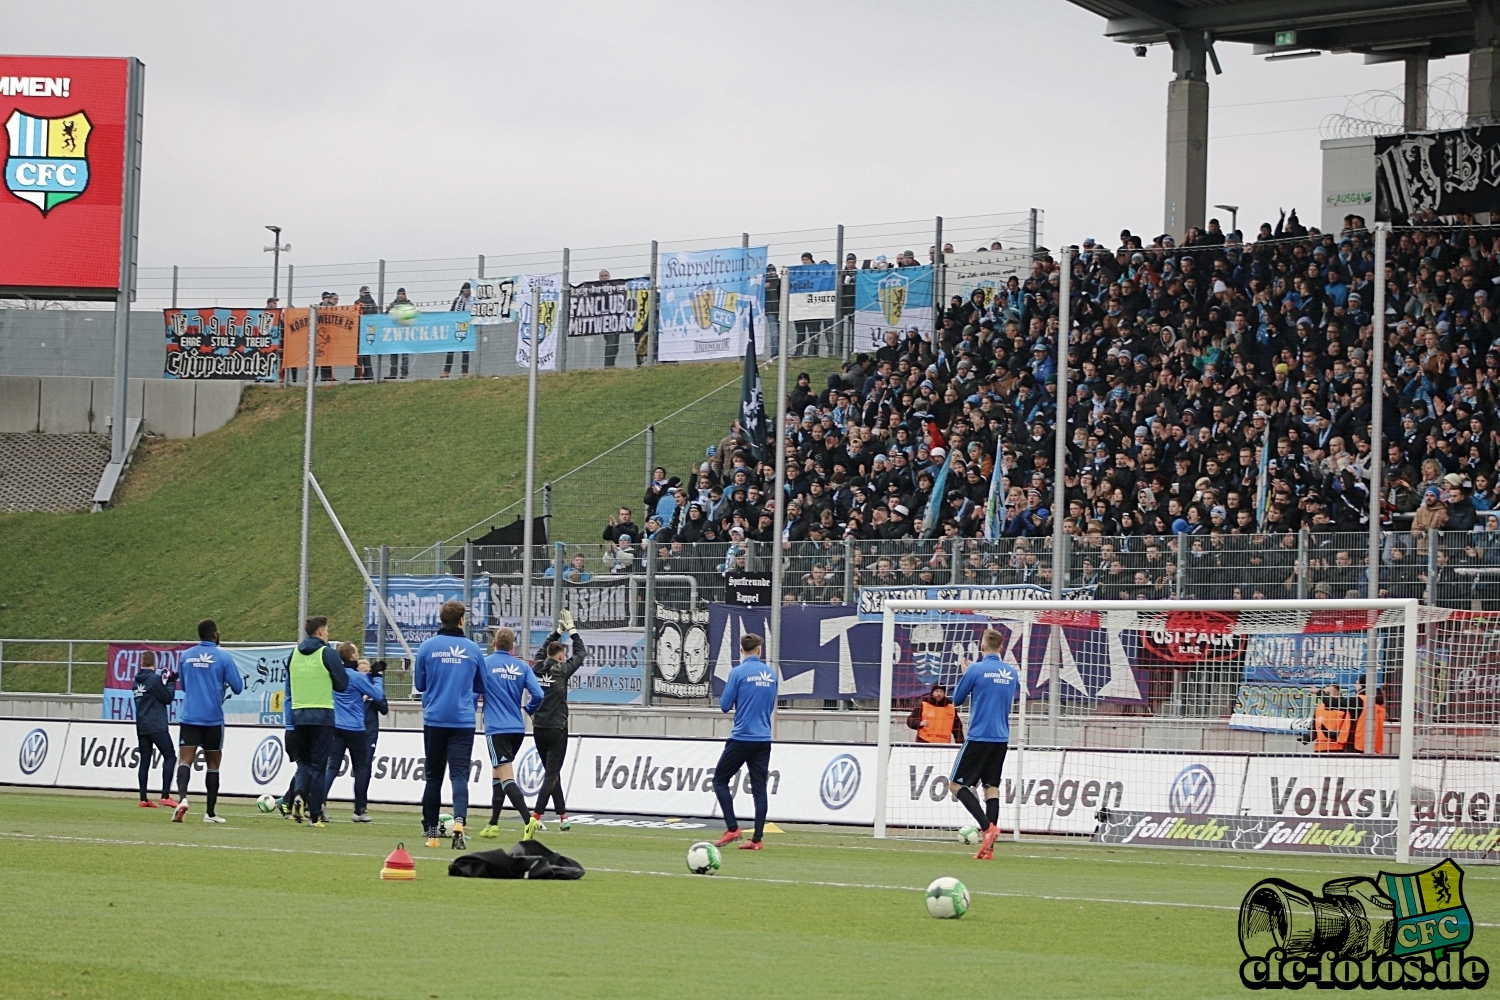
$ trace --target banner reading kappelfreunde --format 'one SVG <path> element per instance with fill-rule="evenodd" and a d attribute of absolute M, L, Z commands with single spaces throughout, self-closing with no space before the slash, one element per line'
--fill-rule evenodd
<path fill-rule="evenodd" d="M 562 277 L 560 273 L 537 275 L 519 275 L 514 280 L 514 312 L 520 317 L 515 359 L 517 367 L 529 370 L 531 361 L 533 291 L 538 291 L 539 325 L 539 342 L 538 369 L 550 371 L 556 369 L 556 328 L 561 295 Z"/>
<path fill-rule="evenodd" d="M 933 328 L 933 275 L 931 266 L 923 266 L 881 270 L 864 270 L 857 272 L 854 327 L 857 350 L 877 350 L 886 344 L 887 333 L 894 330 L 902 339 L 912 330 L 929 335 Z"/>
<path fill-rule="evenodd" d="M 740 357 L 744 351 L 752 320 L 758 325 L 764 326 L 766 246 L 669 254 L 662 257 L 659 264 L 660 312 L 658 331 L 658 357 L 663 361 L 682 361 Z"/>
<path fill-rule="evenodd" d="M 164 377 L 172 379 L 217 379 L 274 382 L 279 378 L 282 354 L 282 311 L 278 309 L 209 309 L 165 309 L 166 355 Z"/>

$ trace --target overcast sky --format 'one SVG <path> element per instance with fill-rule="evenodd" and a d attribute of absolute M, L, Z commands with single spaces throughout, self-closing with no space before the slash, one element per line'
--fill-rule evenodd
<path fill-rule="evenodd" d="M 566 245 L 582 247 L 1042 208 L 1046 244 L 1160 231 L 1169 50 L 1154 46 L 1145 59 L 1102 37 L 1103 20 L 1062 0 L 822 0 L 818 2 L 455 2 L 59 3 L 9 5 L 5 45 L 19 53 L 139 56 L 147 66 L 141 265 L 261 265 L 266 222 L 283 226 L 301 264 L 521 253 Z M 1238 203 L 1243 230 L 1295 205 L 1315 224 L 1320 185 L 1317 124 L 1352 94 L 1401 85 L 1401 64 L 1366 66 L 1350 55 L 1270 63 L 1241 46 L 1220 45 L 1224 75 L 1211 77 L 1209 203 Z M 1465 71 L 1465 59 L 1432 64 L 1432 75 Z"/>

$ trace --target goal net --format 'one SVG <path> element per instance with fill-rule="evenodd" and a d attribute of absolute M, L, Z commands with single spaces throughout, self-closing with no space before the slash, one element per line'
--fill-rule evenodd
<path fill-rule="evenodd" d="M 1021 677 L 999 791 L 1000 827 L 1009 835 L 1076 835 L 1099 843 L 1494 861 L 1500 854 L 1500 615 L 1420 607 L 1415 600 L 1338 601 L 886 601 L 883 616 L 876 836 L 948 837 L 974 821 L 948 788 L 960 743 L 926 743 L 907 723 L 922 716 L 920 699 L 941 683 L 951 696 L 966 668 L 980 657 L 980 638 L 988 628 L 1002 635 L 1002 657 Z"/>

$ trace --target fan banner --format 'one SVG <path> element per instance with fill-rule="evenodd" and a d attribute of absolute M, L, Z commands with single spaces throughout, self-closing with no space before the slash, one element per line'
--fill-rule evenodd
<path fill-rule="evenodd" d="M 568 681 L 568 698 L 571 703 L 622 705 L 644 705 L 645 675 L 645 634 L 643 629 L 620 629 L 616 630 L 582 629 L 578 632 L 585 642 L 587 656 L 583 665 Z"/>
<path fill-rule="evenodd" d="M 1023 283 L 1030 274 L 1030 261 L 1028 253 L 1009 251 L 979 251 L 971 253 L 944 254 L 944 287 L 948 295 L 958 295 L 967 303 L 975 291 L 981 291 L 983 308 L 989 308 L 997 291 L 1004 291 L 1008 279 L 1013 276 Z"/>
<path fill-rule="evenodd" d="M 533 339 L 533 291 L 537 296 L 539 338 L 538 371 L 552 371 L 556 369 L 556 330 L 561 297 L 562 277 L 560 273 L 534 275 L 528 273 L 514 278 L 514 297 L 513 311 L 519 322 L 516 346 L 515 364 L 523 370 L 529 370 L 531 363 L 531 347 Z"/>
<path fill-rule="evenodd" d="M 471 312 L 422 312 L 410 323 L 406 325 L 387 313 L 365 314 L 360 317 L 358 353 L 366 355 L 424 354 L 474 350 Z"/>
<path fill-rule="evenodd" d="M 786 279 L 788 283 L 788 317 L 792 322 L 831 320 L 835 318 L 836 274 L 834 264 L 814 264 L 793 266 L 786 269 Z"/>
<path fill-rule="evenodd" d="M 1442 216 L 1490 212 L 1500 201 L 1500 126 L 1489 125 L 1442 131 L 1379 136 L 1373 139 L 1376 168 L 1375 220 L 1401 224 L 1426 211 Z"/>
<path fill-rule="evenodd" d="M 765 275 L 768 249 L 763 246 L 662 254 L 659 260 L 658 358 L 666 362 L 736 358 L 743 354 L 752 323 L 763 329 L 765 312 Z"/>
<path fill-rule="evenodd" d="M 709 696 L 709 630 L 712 611 L 672 609 L 658 604 L 656 611 L 652 682 L 654 695 L 669 698 L 703 698 Z"/>
<path fill-rule="evenodd" d="M 283 342 L 282 309 L 164 309 L 166 348 L 164 377 L 171 379 L 216 379 L 276 382 L 280 377 Z"/>
<path fill-rule="evenodd" d="M 228 694 L 222 703 L 227 724 L 282 725 L 287 662 L 294 648 L 292 644 L 224 648 L 234 660 L 241 676 L 242 692 Z M 181 653 L 196 644 L 190 643 L 157 644 L 110 643 L 100 718 L 109 721 L 135 721 L 133 687 L 143 651 L 151 651 L 156 655 L 158 672 L 169 667 L 176 674 Z M 179 683 L 174 701 L 168 708 L 170 722 L 176 725 L 184 696 Z"/>
<path fill-rule="evenodd" d="M 856 273 L 855 295 L 854 336 L 857 351 L 876 351 L 886 345 L 888 332 L 895 331 L 902 340 L 913 330 L 930 336 L 933 329 L 933 267 L 925 265 L 898 269 L 862 270 Z"/>
<path fill-rule="evenodd" d="M 441 627 L 439 612 L 444 602 L 451 600 L 464 601 L 464 579 L 457 576 L 392 576 L 387 578 L 384 595 L 387 606 L 408 643 L 414 649 L 421 642 L 435 635 Z M 488 575 L 476 574 L 473 578 L 470 605 L 470 624 L 478 627 L 489 621 L 490 603 L 490 583 Z M 377 633 L 380 611 L 374 596 L 367 589 L 365 599 L 365 627 L 364 644 L 369 651 L 377 645 Z M 385 638 L 388 650 L 394 646 L 397 651 L 391 655 L 404 655 L 390 622 L 385 622 Z"/>
<path fill-rule="evenodd" d="M 628 278 L 579 283 L 570 287 L 567 335 L 569 338 L 610 334 L 628 334 L 633 339 L 647 330 L 650 299 L 650 277 Z"/>
<path fill-rule="evenodd" d="M 516 277 L 502 277 L 489 279 L 470 279 L 472 293 L 470 302 L 471 320 L 474 325 L 494 325 L 513 322 L 517 319 L 514 309 L 515 301 Z"/>
<path fill-rule="evenodd" d="M 858 613 L 862 621 L 878 622 L 882 620 L 886 600 L 921 600 L 969 602 L 992 601 L 1042 601 L 1051 599 L 1051 590 L 1030 584 L 1002 585 L 890 587 L 886 586 L 862 587 L 859 593 Z M 902 611 L 899 616 L 904 622 L 920 619 L 938 621 L 951 617 L 956 611 Z M 1094 594 L 1094 586 L 1063 589 L 1063 600 L 1091 600 Z"/>
<path fill-rule="evenodd" d="M 358 343 L 360 324 L 363 315 L 360 305 L 321 307 L 317 308 L 317 328 L 316 363 L 320 366 L 355 366 L 360 352 Z M 306 308 L 288 308 L 283 311 L 284 333 L 283 368 L 307 368 L 307 347 L 310 310 Z"/>
<path fill-rule="evenodd" d="M 563 604 L 580 627 L 601 629 L 625 627 L 630 621 L 628 582 L 625 578 L 597 578 L 578 584 L 564 581 Z M 491 575 L 489 588 L 492 617 L 515 628 L 522 616 L 522 588 L 517 575 L 503 579 Z M 551 577 L 544 577 L 531 590 L 531 619 L 545 621 L 548 630 L 556 618 L 553 601 L 554 594 Z"/>

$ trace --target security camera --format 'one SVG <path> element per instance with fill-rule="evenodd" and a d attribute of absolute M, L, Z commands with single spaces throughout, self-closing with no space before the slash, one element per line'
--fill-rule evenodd
<path fill-rule="evenodd" d="M 1143 45 L 1137 45 L 1133 47 L 1134 54 L 1138 57 L 1144 58 L 1147 54 L 1147 46 Z"/>

